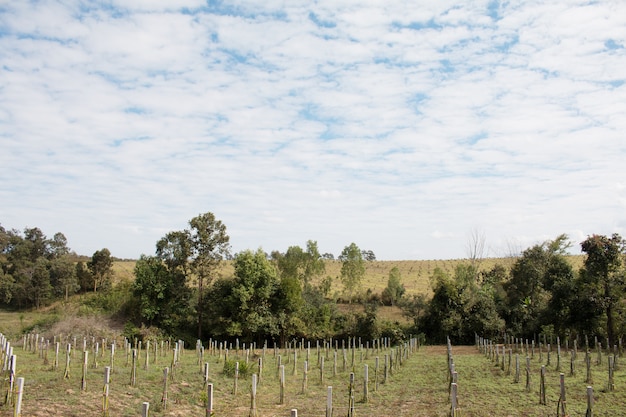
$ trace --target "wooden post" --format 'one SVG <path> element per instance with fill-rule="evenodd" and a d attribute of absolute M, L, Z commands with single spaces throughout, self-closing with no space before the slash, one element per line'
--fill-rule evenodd
<path fill-rule="evenodd" d="M 113 342 L 111 343 L 110 354 L 110 370 L 112 371 L 114 368 L 115 348 L 115 343 Z"/>
<path fill-rule="evenodd" d="M 263 369 L 263 357 L 259 357 L 258 360 L 258 383 L 260 383 L 262 379 Z"/>
<path fill-rule="evenodd" d="M 206 412 L 206 416 L 204 417 L 211 417 L 213 413 L 214 402 L 213 397 L 213 385 L 214 384 L 210 383 L 207 388 L 207 393 Z"/>
<path fill-rule="evenodd" d="M 285 372 L 284 365 L 281 365 L 279 374 L 280 376 L 279 381 L 280 385 L 279 404 L 284 404 L 284 400 L 285 382 Z"/>
<path fill-rule="evenodd" d="M 530 363 L 530 357 L 528 356 L 526 356 L 526 384 L 525 388 L 527 392 L 530 392 L 531 390 L 531 382 Z"/>
<path fill-rule="evenodd" d="M 145 355 L 144 370 L 146 370 L 146 372 L 149 368 L 149 360 L 150 344 L 150 340 L 146 341 L 145 350 Z"/>
<path fill-rule="evenodd" d="M 519 383 L 520 375 L 520 371 L 519 354 L 516 354 L 515 357 L 515 368 L 514 383 Z"/>
<path fill-rule="evenodd" d="M 546 370 L 545 365 L 541 365 L 540 378 L 540 382 L 539 401 L 540 405 L 547 405 L 546 401 L 545 380 L 545 376 Z"/>
<path fill-rule="evenodd" d="M 109 367 L 105 367 L 104 372 L 104 378 L 103 401 L 103 405 L 102 409 L 104 417 L 108 417 L 109 415 L 109 394 L 110 374 L 111 368 Z"/>
<path fill-rule="evenodd" d="M 378 380 L 379 362 L 379 358 L 377 355 L 375 358 L 375 367 L 374 374 L 375 380 L 374 391 L 376 392 L 378 389 Z"/>
<path fill-rule="evenodd" d="M 607 390 L 612 392 L 615 388 L 614 379 L 614 356 L 609 354 L 608 359 L 608 385 Z"/>
<path fill-rule="evenodd" d="M 163 372 L 164 377 L 163 380 L 163 390 L 161 402 L 163 410 L 167 410 L 168 394 L 168 379 L 169 369 L 170 368 L 166 367 Z"/>
<path fill-rule="evenodd" d="M 58 369 L 59 361 L 59 356 L 60 344 L 61 343 L 57 342 L 55 344 L 55 357 L 53 365 L 53 369 L 56 370 Z"/>
<path fill-rule="evenodd" d="M 455 417 L 457 414 L 457 407 L 458 409 L 457 399 L 458 387 L 456 383 L 453 383 L 451 387 L 451 414 L 450 412 L 451 417 Z"/>
<path fill-rule="evenodd" d="M 237 396 L 238 388 L 239 368 L 239 363 L 237 360 L 235 363 L 234 383 L 233 390 L 233 394 Z"/>
<path fill-rule="evenodd" d="M 204 380 L 203 384 L 203 388 L 206 388 L 209 378 L 209 363 L 207 362 L 204 363 L 203 372 L 203 380 Z"/>
<path fill-rule="evenodd" d="M 307 389 L 308 377 L 308 361 L 305 360 L 304 363 L 303 373 L 302 392 L 303 394 L 306 393 Z"/>
<path fill-rule="evenodd" d="M 70 370 L 71 350 L 71 344 L 67 344 L 66 353 L 66 364 L 64 373 L 64 377 L 65 379 L 69 379 L 70 375 Z"/>
<path fill-rule="evenodd" d="M 328 386 L 327 389 L 327 396 L 326 409 L 326 413 L 325 417 L 332 417 L 333 410 L 332 403 L 332 397 L 333 399 L 332 390 L 332 386 Z"/>
<path fill-rule="evenodd" d="M 135 385 L 136 387 L 136 375 L 137 355 L 137 349 L 132 348 L 132 359 L 131 372 L 130 385 L 134 387 Z"/>
<path fill-rule="evenodd" d="M 85 391 L 86 389 L 87 377 L 88 357 L 88 351 L 83 351 L 83 363 L 82 367 L 81 386 L 81 391 Z"/>
<path fill-rule="evenodd" d="M 149 415 L 149 402 L 143 402 L 142 407 L 142 417 L 148 417 Z"/>
<path fill-rule="evenodd" d="M 559 397 L 557 412 L 558 410 L 558 417 L 563 417 L 567 416 L 566 405 L 566 395 L 564 377 L 564 373 L 560 373 L 560 399 Z"/>
<path fill-rule="evenodd" d="M 323 385 L 324 383 L 324 357 L 321 357 L 320 360 L 320 384 Z"/>
<path fill-rule="evenodd" d="M 251 404 L 250 408 L 249 417 L 256 417 L 258 416 L 256 404 L 257 379 L 257 374 L 253 374 L 252 376 L 251 389 Z"/>
<path fill-rule="evenodd" d="M 369 369 L 367 364 L 364 364 L 364 370 L 363 391 L 363 402 L 366 403 L 369 401 L 369 393 L 368 389 L 369 377 Z"/>
<path fill-rule="evenodd" d="M 587 386 L 586 392 L 587 394 L 587 408 L 586 412 L 585 417 L 593 417 L 593 408 L 594 402 L 593 393 L 593 389 L 591 386 Z"/>
<path fill-rule="evenodd" d="M 353 372 L 351 372 L 349 378 L 349 388 L 348 395 L 349 405 L 348 407 L 349 411 L 348 415 L 349 417 L 353 417 L 354 413 L 354 386 L 355 376 Z"/>

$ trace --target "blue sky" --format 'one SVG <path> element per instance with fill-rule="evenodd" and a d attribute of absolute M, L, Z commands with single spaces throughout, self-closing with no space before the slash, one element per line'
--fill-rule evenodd
<path fill-rule="evenodd" d="M 380 260 L 466 258 L 470 236 L 477 231 L 485 237 L 487 256 L 503 256 L 566 232 L 577 246 L 588 234 L 626 233 L 626 3 L 611 1 L 288 1 L 112 0 L 104 1 L 13 1 L 0 6 L 0 220 L 5 228 L 39 227 L 49 236 L 63 231 L 73 251 L 88 255 L 106 246 L 114 256 L 131 258 L 154 253 L 155 242 L 169 231 L 183 229 L 192 217 L 210 210 L 227 225 L 234 252 L 247 249 L 282 250 L 316 239 L 320 250 L 337 255 L 352 242 L 375 253 Z"/>

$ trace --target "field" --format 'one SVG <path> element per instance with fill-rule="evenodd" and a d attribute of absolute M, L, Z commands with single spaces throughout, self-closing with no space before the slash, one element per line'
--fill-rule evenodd
<path fill-rule="evenodd" d="M 333 416 L 348 416 L 349 373 L 354 372 L 354 416 L 447 416 L 450 410 L 446 348 L 442 346 L 425 346 L 408 353 L 401 366 L 397 360 L 385 383 L 383 373 L 384 357 L 393 353 L 397 358 L 399 350 L 390 348 L 378 350 L 362 348 L 346 349 L 346 370 L 343 364 L 343 350 L 339 343 L 336 375 L 333 375 L 334 349 L 318 350 L 314 342 L 309 352 L 310 367 L 305 391 L 303 366 L 307 355 L 307 349 L 297 349 L 295 362 L 292 351 L 267 349 L 264 356 L 262 348 L 252 352 L 246 369 L 244 348 L 229 351 L 229 360 L 238 359 L 249 374 L 240 376 L 236 395 L 233 376 L 224 374 L 224 352 L 206 350 L 201 362 L 195 349 L 186 349 L 168 382 L 166 409 L 162 406 L 163 368 L 171 366 L 173 350 L 165 348 L 154 355 L 153 349 L 145 370 L 145 349 L 138 354 L 135 386 L 131 385 L 132 360 L 122 344 L 118 345 L 112 369 L 109 399 L 110 416 L 141 416 L 142 403 L 149 402 L 151 416 L 205 416 L 204 405 L 206 398 L 202 368 L 204 361 L 209 364 L 209 382 L 214 386 L 214 416 L 249 416 L 251 407 L 251 372 L 258 373 L 258 359 L 263 358 L 264 365 L 257 391 L 256 408 L 258 417 L 289 416 L 291 409 L 297 409 L 299 416 L 325 416 L 328 386 L 333 386 Z M 559 396 L 559 373 L 555 368 L 555 351 L 546 376 L 546 405 L 539 405 L 539 372 L 541 364 L 546 364 L 546 352 L 540 358 L 537 350 L 531 361 L 531 389 L 527 393 L 524 372 L 519 383 L 473 346 L 451 348 L 458 376 L 458 403 L 463 417 L 482 416 L 518 416 L 535 417 L 556 415 Z M 103 356 L 101 349 L 95 365 L 91 339 L 87 343 L 89 353 L 86 374 L 86 388 L 82 390 L 82 352 L 75 351 L 71 358 L 69 376 L 65 378 L 65 347 L 60 348 L 58 368 L 54 369 L 54 348 L 47 351 L 47 364 L 41 352 L 35 353 L 33 347 L 24 350 L 19 339 L 15 345 L 17 376 L 25 378 L 22 409 L 22 417 L 103 415 L 103 367 L 111 365 L 109 349 Z M 593 371 L 595 404 L 594 417 L 626 415 L 626 374 L 618 369 L 615 378 L 615 391 L 607 391 L 606 356 L 602 365 L 595 365 L 595 353 Z M 574 376 L 569 376 L 569 360 L 565 361 L 568 416 L 584 416 L 587 408 L 584 355 L 579 353 L 576 365 L 577 371 Z M 278 377 L 279 355 L 285 370 L 284 402 L 280 404 L 280 387 Z M 364 364 L 369 366 L 368 402 L 364 401 Z M 0 403 L 4 401 L 8 381 L 5 372 L 0 383 Z M 11 407 L 6 404 L 0 407 L 0 416 L 13 416 Z M 320 379 L 319 359 L 324 358 L 324 381 Z M 375 357 L 379 357 L 378 385 L 375 379 Z M 77 340 L 82 351 L 82 339 Z"/>
<path fill-rule="evenodd" d="M 370 261 L 365 263 L 366 269 L 362 284 L 362 290 L 371 289 L 373 293 L 381 293 L 386 286 L 390 270 L 395 266 L 400 270 L 402 281 L 408 295 L 419 294 L 431 295 L 429 279 L 436 268 L 439 268 L 452 276 L 458 264 L 470 261 L 462 259 L 454 260 L 434 260 Z M 322 278 L 329 276 L 333 279 L 332 292 L 341 293 L 342 285 L 340 279 L 342 262 L 338 261 L 332 261 L 326 260 L 325 265 L 326 271 Z M 134 261 L 115 261 L 113 268 L 117 279 L 133 279 Z M 516 258 L 487 258 L 480 261 L 479 266 L 480 270 L 489 270 L 499 264 L 509 269 Z M 234 271 L 232 262 L 226 260 L 217 273 L 217 277 L 231 277 Z M 569 256 L 569 260 L 576 271 L 580 268 L 584 260 L 583 256 Z"/>

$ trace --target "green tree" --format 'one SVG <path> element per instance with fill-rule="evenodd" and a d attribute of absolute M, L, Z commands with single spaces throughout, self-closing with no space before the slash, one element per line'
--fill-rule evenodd
<path fill-rule="evenodd" d="M 105 289 L 110 289 L 113 272 L 113 262 L 110 251 L 106 248 L 94 252 L 87 266 L 93 278 L 94 294 L 98 288 Z"/>
<path fill-rule="evenodd" d="M 553 282 L 561 282 L 565 280 L 571 280 L 571 272 L 563 267 L 565 253 L 570 244 L 566 235 L 561 235 L 552 241 L 548 241 L 525 250 L 520 258 L 515 261 L 510 272 L 510 279 L 505 286 L 507 294 L 507 306 L 506 319 L 512 333 L 524 337 L 530 337 L 541 332 L 541 328 L 544 322 L 552 295 L 549 290 Z M 556 276 L 560 273 L 566 274 L 566 276 Z"/>
<path fill-rule="evenodd" d="M 142 255 L 137 262 L 134 270 L 135 278 L 132 288 L 134 297 L 137 301 L 137 308 L 142 321 L 150 326 L 157 326 L 172 335 L 182 323 L 186 317 L 190 295 L 190 290 L 187 286 L 185 277 L 178 268 L 171 270 L 160 258 Z"/>
<path fill-rule="evenodd" d="M 80 292 L 86 292 L 90 290 L 90 289 L 94 287 L 94 278 L 89 270 L 86 266 L 84 262 L 78 261 L 75 266 L 75 274 L 79 287 Z"/>
<path fill-rule="evenodd" d="M 67 254 L 63 254 L 56 257 L 50 261 L 50 280 L 55 297 L 64 296 L 66 301 L 69 297 L 69 295 L 76 293 L 80 288 L 76 273 L 76 268 L 72 259 Z"/>
<path fill-rule="evenodd" d="M 610 346 L 616 344 L 616 316 L 617 310 L 626 290 L 626 279 L 623 267 L 623 260 L 626 250 L 626 241 L 618 234 L 614 234 L 610 237 L 599 235 L 589 236 L 581 245 L 582 251 L 587 254 L 581 274 L 589 298 L 593 300 L 604 312 L 606 319 L 606 330 Z"/>
<path fill-rule="evenodd" d="M 48 302 L 52 295 L 52 288 L 50 281 L 49 261 L 43 257 L 38 257 L 30 271 L 31 277 L 32 299 L 34 306 L 38 309 L 44 304 Z"/>
<path fill-rule="evenodd" d="M 325 264 L 323 259 L 319 252 L 317 242 L 310 240 L 307 243 L 306 251 L 304 251 L 298 246 L 290 246 L 284 255 L 274 252 L 273 256 L 276 260 L 279 271 L 280 277 L 289 277 L 296 278 L 305 285 L 309 284 L 311 280 L 324 274 L 325 270 Z"/>
<path fill-rule="evenodd" d="M 359 248 L 355 243 L 351 243 L 350 245 L 345 247 L 340 255 L 339 260 L 342 261 L 341 275 L 341 279 L 345 289 L 349 296 L 350 301 L 352 300 L 354 292 L 360 288 L 361 282 L 365 274 L 365 262 L 362 256 L 361 250 Z"/>
<path fill-rule="evenodd" d="M 389 272 L 387 287 L 383 290 L 382 297 L 383 304 L 389 305 L 393 306 L 398 304 L 406 291 L 404 286 L 401 282 L 401 273 L 398 267 L 394 266 Z"/>
<path fill-rule="evenodd" d="M 235 271 L 233 280 L 220 279 L 208 290 L 205 307 L 212 323 L 211 329 L 216 336 L 225 336 L 229 337 L 240 336 L 249 341 L 260 339 L 267 336 L 273 337 L 279 335 L 279 313 L 277 303 L 278 299 L 277 295 L 280 285 L 274 265 L 266 258 L 265 253 L 261 250 L 254 252 L 247 250 L 236 255 L 233 262 Z"/>
<path fill-rule="evenodd" d="M 195 278 L 197 285 L 197 324 L 198 338 L 202 338 L 202 333 L 204 309 L 204 298 L 205 286 L 210 284 L 222 261 L 230 255 L 229 237 L 226 230 L 226 226 L 210 212 L 193 217 L 189 222 L 189 229 L 169 233 L 157 243 L 157 255 L 167 263 L 170 269 L 179 269 L 186 277 L 188 282 Z"/>

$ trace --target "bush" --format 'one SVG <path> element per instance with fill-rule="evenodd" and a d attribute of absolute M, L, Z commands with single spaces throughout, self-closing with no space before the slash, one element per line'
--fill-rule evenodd
<path fill-rule="evenodd" d="M 234 377 L 235 373 L 236 364 L 239 363 L 239 376 L 244 378 L 249 376 L 253 373 L 254 365 L 255 364 L 247 363 L 244 361 L 238 361 L 230 359 L 225 361 L 224 365 L 223 374 L 227 376 Z"/>

